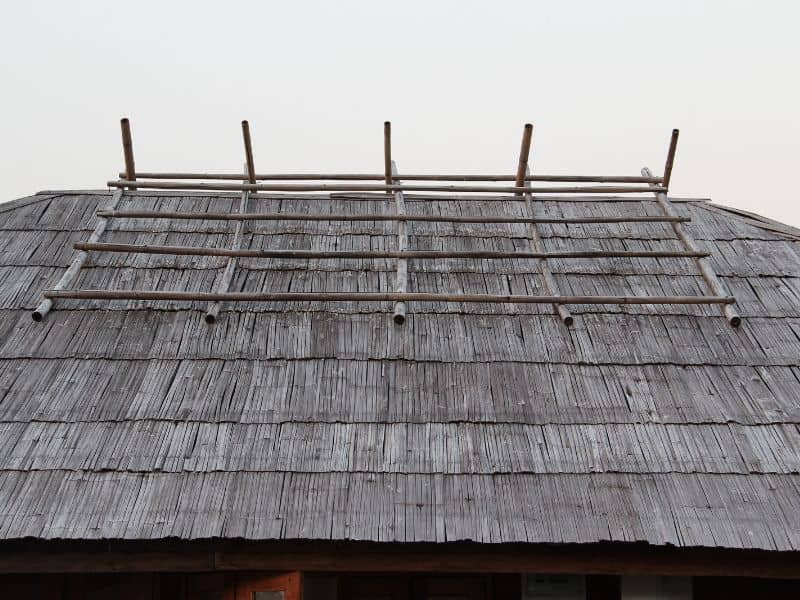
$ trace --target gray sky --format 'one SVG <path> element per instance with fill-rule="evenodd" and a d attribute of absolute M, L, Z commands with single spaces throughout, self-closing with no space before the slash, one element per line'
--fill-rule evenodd
<path fill-rule="evenodd" d="M 394 154 L 401 172 L 514 172 L 523 122 L 534 122 L 533 171 L 570 174 L 637 174 L 644 164 L 661 173 L 671 128 L 682 129 L 671 192 L 676 195 L 705 197 L 800 226 L 800 199 L 791 182 L 800 160 L 800 85 L 798 77 L 800 3 L 719 1 L 495 2 L 439 1 L 222 2 L 108 1 L 4 3 L 0 25 L 0 160 L 3 164 L 0 202 L 45 189 L 99 188 L 122 167 L 118 118 L 131 117 L 138 170 L 240 171 L 243 160 L 239 120 L 250 119 L 258 171 L 381 171 L 383 120 L 393 120 Z"/>

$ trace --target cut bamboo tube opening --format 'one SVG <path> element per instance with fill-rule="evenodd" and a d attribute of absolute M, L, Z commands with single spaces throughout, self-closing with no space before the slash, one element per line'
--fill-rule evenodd
<path fill-rule="evenodd" d="M 663 179 L 663 186 L 668 189 L 670 183 L 676 152 L 679 133 L 679 129 L 673 129 L 671 137 L 666 161 L 665 163 Z"/>
<path fill-rule="evenodd" d="M 515 184 L 517 188 L 524 187 L 525 182 L 525 178 L 528 173 L 528 164 L 533 128 L 532 124 L 528 123 L 524 127 L 523 135 L 521 145 Z M 516 192 L 516 195 L 521 195 L 523 192 Z"/>
<path fill-rule="evenodd" d="M 538 174 L 525 176 L 525 181 L 588 183 L 663 183 L 663 177 L 580 175 L 554 175 Z M 330 180 L 385 181 L 386 174 L 364 174 L 298 173 L 282 174 L 255 174 L 256 181 L 301 181 L 305 180 L 318 181 Z M 516 175 L 498 174 L 403 174 L 404 181 L 445 181 L 468 182 L 491 182 L 516 181 Z M 140 172 L 135 175 L 140 179 L 178 179 L 225 180 L 240 181 L 248 179 L 246 173 L 198 173 L 176 172 Z M 120 172 L 118 177 L 126 179 L 126 173 Z"/>
<path fill-rule="evenodd" d="M 377 221 L 465 223 L 499 223 L 578 224 L 652 223 L 687 222 L 691 221 L 689 217 L 655 216 L 586 217 L 532 217 L 488 216 L 381 214 L 333 214 L 277 213 L 243 213 L 152 211 L 118 211 L 100 210 L 96 214 L 102 217 L 175 220 L 265 221 L 339 221 L 343 222 L 358 221 Z"/>
<path fill-rule="evenodd" d="M 334 292 L 231 292 L 221 294 L 211 292 L 153 291 L 125 290 L 45 290 L 44 295 L 49 298 L 82 299 L 208 301 L 391 301 L 494 303 L 548 304 L 559 302 L 574 304 L 624 304 L 628 305 L 655 304 L 682 304 L 693 305 L 716 304 L 729 304 L 735 301 L 732 297 L 694 296 L 543 296 L 476 294 L 412 293 Z"/>
<path fill-rule="evenodd" d="M 76 242 L 73 247 L 81 250 L 115 252 L 126 252 L 150 254 L 207 256 L 230 256 L 256 258 L 315 259 L 350 259 L 357 258 L 380 259 L 398 258 L 413 259 L 475 258 L 488 259 L 505 259 L 524 258 L 528 259 L 557 258 L 573 259 L 586 258 L 692 258 L 709 256 L 708 252 L 688 251 L 564 251 L 538 252 L 466 251 L 429 251 L 425 250 L 399 251 L 386 250 L 370 251 L 355 250 L 351 251 L 280 250 L 211 248 L 184 246 L 139 245 L 116 243 L 98 243 Z"/>
<path fill-rule="evenodd" d="M 65 289 L 73 283 L 77 278 L 84 264 L 88 257 L 88 252 L 84 250 L 80 250 L 74 257 L 69 267 L 56 285 L 54 289 L 56 291 Z M 33 320 L 40 323 L 53 307 L 53 298 L 45 297 L 31 314 Z M 102 216 L 98 218 L 95 228 L 89 238 L 88 243 L 95 243 L 99 241 L 106 229 L 108 224 L 108 219 Z M 124 190 L 119 189 L 113 195 L 107 209 L 108 213 L 113 211 L 122 199 Z"/>
<path fill-rule="evenodd" d="M 132 140 L 130 125 L 128 117 L 121 119 L 121 131 L 123 148 L 125 165 L 125 179 L 129 181 L 136 181 L 136 176 Z M 135 189 L 135 186 L 130 186 L 129 189 Z"/>
<path fill-rule="evenodd" d="M 134 185 L 138 188 L 176 190 L 241 191 L 278 191 L 289 192 L 364 191 L 371 192 L 419 191 L 453 193 L 518 193 L 516 192 L 567 194 L 584 193 L 588 194 L 621 193 L 641 193 L 667 190 L 661 186 L 655 188 L 636 186 L 632 187 L 612 186 L 541 187 L 492 186 L 420 185 L 335 184 L 263 184 L 201 183 L 167 182 L 138 182 Z M 133 183 L 128 180 L 107 181 L 108 187 L 129 187 Z"/>
<path fill-rule="evenodd" d="M 406 259 L 398 257 L 395 292 L 399 293 L 403 293 L 407 292 L 408 275 L 408 263 Z M 402 252 L 407 251 L 408 247 L 407 228 L 407 220 L 398 220 L 397 235 L 397 249 Z M 406 319 L 406 304 L 403 300 L 395 303 L 393 314 L 393 319 L 396 324 L 403 324 Z M 401 217 L 405 216 L 405 211 L 404 196 L 402 191 L 398 191 L 394 193 L 396 209 L 396 216 Z M 393 160 L 391 166 L 393 175 L 397 175 L 397 167 Z"/>
<path fill-rule="evenodd" d="M 254 175 L 255 171 L 249 124 L 247 120 L 243 120 L 241 124 L 246 158 L 247 172 L 245 179 L 251 184 L 255 184 L 256 182 Z"/>
<path fill-rule="evenodd" d="M 705 258 L 699 256 L 695 258 L 696 264 L 708 287 L 712 294 L 716 296 L 721 296 L 725 295 L 724 288 L 714 272 L 706 257 L 711 254 L 707 254 Z M 698 251 L 698 248 L 694 241 L 687 233 L 680 223 L 672 223 L 672 227 L 675 234 L 680 239 L 687 251 L 694 252 Z M 656 199 L 665 214 L 669 216 L 675 216 L 675 212 L 666 194 L 662 192 L 656 192 Z M 726 305 L 723 309 L 723 313 L 731 326 L 738 327 L 741 323 L 741 318 L 732 306 Z M 641 170 L 643 175 L 649 176 L 652 172 L 646 167 Z M 674 140 L 678 136 L 674 134 Z"/>
<path fill-rule="evenodd" d="M 386 185 L 392 185 L 392 166 L 393 168 L 391 149 L 391 123 L 388 121 L 384 121 L 384 170 L 385 174 L 384 179 Z"/>

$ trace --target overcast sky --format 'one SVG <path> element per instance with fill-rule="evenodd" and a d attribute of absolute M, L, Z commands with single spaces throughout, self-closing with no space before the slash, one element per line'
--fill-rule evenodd
<path fill-rule="evenodd" d="M 122 168 L 119 117 L 131 117 L 138 170 L 240 171 L 243 160 L 239 121 L 250 119 L 257 171 L 381 171 L 383 120 L 393 120 L 394 154 L 401 172 L 514 172 L 523 123 L 534 122 L 533 170 L 540 173 L 587 174 L 636 174 L 646 165 L 661 173 L 671 128 L 682 129 L 671 192 L 675 195 L 704 197 L 800 226 L 800 195 L 792 187 L 800 158 L 799 3 L 718 1 L 492 2 L 442 1 L 217 2 L 108 1 L 3 3 L 0 18 L 0 124 L 0 202 L 47 189 L 100 188 Z"/>

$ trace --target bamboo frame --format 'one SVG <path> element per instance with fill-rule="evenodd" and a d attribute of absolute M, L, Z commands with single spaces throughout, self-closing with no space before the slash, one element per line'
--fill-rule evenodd
<path fill-rule="evenodd" d="M 580 175 L 555 175 L 537 174 L 525 176 L 526 181 L 577 183 L 663 183 L 663 177 Z M 256 181 L 323 181 L 327 180 L 340 181 L 385 181 L 387 175 L 374 173 L 352 174 L 310 173 L 255 174 Z M 516 181 L 517 175 L 495 174 L 403 174 L 403 181 L 444 181 L 467 182 L 489 182 Z M 139 179 L 155 179 L 222 180 L 241 181 L 247 179 L 247 173 L 198 173 L 176 172 L 140 172 L 136 174 Z M 126 173 L 121 172 L 117 175 L 122 179 L 126 178 Z"/>
<path fill-rule="evenodd" d="M 587 217 L 535 217 L 487 216 L 383 214 L 363 214 L 359 215 L 347 214 L 263 213 L 182 212 L 174 211 L 116 211 L 102 210 L 95 213 L 101 217 L 177 220 L 263 221 L 371 221 L 428 222 L 459 223 L 513 223 L 565 224 L 663 223 L 692 221 L 689 217 L 669 216 Z"/>
<path fill-rule="evenodd" d="M 179 246 L 141 245 L 115 243 L 75 242 L 74 247 L 79 250 L 152 254 L 206 256 L 230 256 L 254 258 L 313 259 L 437 259 L 460 258 L 501 259 L 531 259 L 554 258 L 574 259 L 587 258 L 695 258 L 710 256 L 708 252 L 692 251 L 588 251 L 516 252 L 488 251 L 402 251 L 392 250 L 370 251 L 339 251 L 238 249 Z"/>
<path fill-rule="evenodd" d="M 706 282 L 711 293 L 717 296 L 724 295 L 724 288 L 714 272 L 706 257 L 696 257 L 695 261 L 702 276 Z M 680 223 L 672 223 L 673 230 L 676 235 L 681 241 L 686 249 L 693 252 L 699 249 L 693 240 L 686 232 Z M 662 192 L 655 192 L 656 199 L 665 214 L 671 216 L 675 216 L 675 213 L 670 203 L 666 194 Z M 726 305 L 723 309 L 723 313 L 731 326 L 738 327 L 741 323 L 741 318 L 732 306 Z M 642 175 L 650 175 L 651 171 L 646 167 L 642 169 Z M 674 135 L 672 139 L 677 140 L 677 135 Z"/>
<path fill-rule="evenodd" d="M 475 294 L 409 293 L 337 292 L 232 292 L 224 293 L 204 292 L 117 290 L 54 290 L 45 290 L 44 295 L 48 298 L 79 299 L 140 300 L 209 301 L 382 301 L 397 302 L 402 301 L 441 302 L 492 303 L 548 304 L 560 302 L 572 304 L 618 304 L 631 305 L 654 304 L 683 304 L 687 305 L 718 304 L 728 305 L 736 301 L 733 297 L 701 296 L 542 296 Z"/>
<path fill-rule="evenodd" d="M 236 191 L 328 192 L 337 191 L 387 192 L 404 191 L 413 191 L 455 193 L 510 193 L 525 192 L 537 194 L 553 193 L 558 194 L 567 194 L 641 193 L 667 190 L 659 185 L 655 188 L 647 187 L 599 186 L 551 187 L 483 186 L 427 185 L 329 184 L 272 184 L 196 183 L 170 182 L 165 181 L 160 183 L 146 182 L 135 182 L 135 188 L 174 190 Z M 128 180 L 107 181 L 107 187 L 129 187 L 134 183 Z"/>

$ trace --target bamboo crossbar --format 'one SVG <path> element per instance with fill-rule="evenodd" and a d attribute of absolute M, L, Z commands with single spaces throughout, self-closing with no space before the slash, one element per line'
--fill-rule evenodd
<path fill-rule="evenodd" d="M 663 183 L 663 178 L 658 176 L 639 176 L 563 175 L 537 174 L 525 176 L 525 181 L 576 183 Z M 385 181 L 385 174 L 369 173 L 338 174 L 330 173 L 276 173 L 274 174 L 255 174 L 255 180 L 263 181 Z M 516 181 L 516 176 L 504 174 L 403 174 L 403 181 L 444 181 L 467 182 L 493 182 Z M 245 173 L 199 173 L 177 172 L 135 172 L 136 179 L 171 180 L 221 180 L 240 181 L 248 179 Z M 118 176 L 122 179 L 126 179 L 126 173 L 120 172 Z"/>
<path fill-rule="evenodd" d="M 575 217 L 517 217 L 492 215 L 488 216 L 381 214 L 362 214 L 358 215 L 342 214 L 267 213 L 180 212 L 160 211 L 108 211 L 102 210 L 95 213 L 100 217 L 182 220 L 260 221 L 396 221 L 404 222 L 415 221 L 423 222 L 484 223 L 504 223 L 577 224 L 687 222 L 692 221 L 689 217 L 666 216 Z"/>
<path fill-rule="evenodd" d="M 326 251 L 279 249 L 245 249 L 211 248 L 184 246 L 170 246 L 78 242 L 73 245 L 78 250 L 174 255 L 213 256 L 230 256 L 256 258 L 315 259 L 341 259 L 360 258 L 379 259 L 383 258 L 428 259 L 462 258 L 507 259 L 523 258 L 528 259 L 559 258 L 571 259 L 586 258 L 690 258 L 707 257 L 710 253 L 695 251 L 613 251 L 591 250 L 587 251 L 507 252 L 490 250 L 472 251 L 435 251 L 419 250 L 407 251 L 387 250 L 365 251 Z"/>
<path fill-rule="evenodd" d="M 411 293 L 335 292 L 231 292 L 225 293 L 172 291 L 104 290 L 45 290 L 44 296 L 50 298 L 77 299 L 142 300 L 210 301 L 330 301 L 449 302 L 542 304 L 564 303 L 573 304 L 675 304 L 690 305 L 721 304 L 725 305 L 735 302 L 733 297 L 701 296 L 541 296 L 477 294 Z"/>
<path fill-rule="evenodd" d="M 156 183 L 124 180 L 107 181 L 108 187 L 131 187 L 151 189 L 181 190 L 228 191 L 324 192 L 337 191 L 374 191 L 381 192 L 414 191 L 452 193 L 532 193 L 541 194 L 548 193 L 571 194 L 584 193 L 589 194 L 600 193 L 642 193 L 656 191 L 667 191 L 662 187 L 588 186 L 566 187 L 491 186 L 421 185 L 349 184 L 266 184 L 222 183 L 192 183 L 165 181 Z"/>

